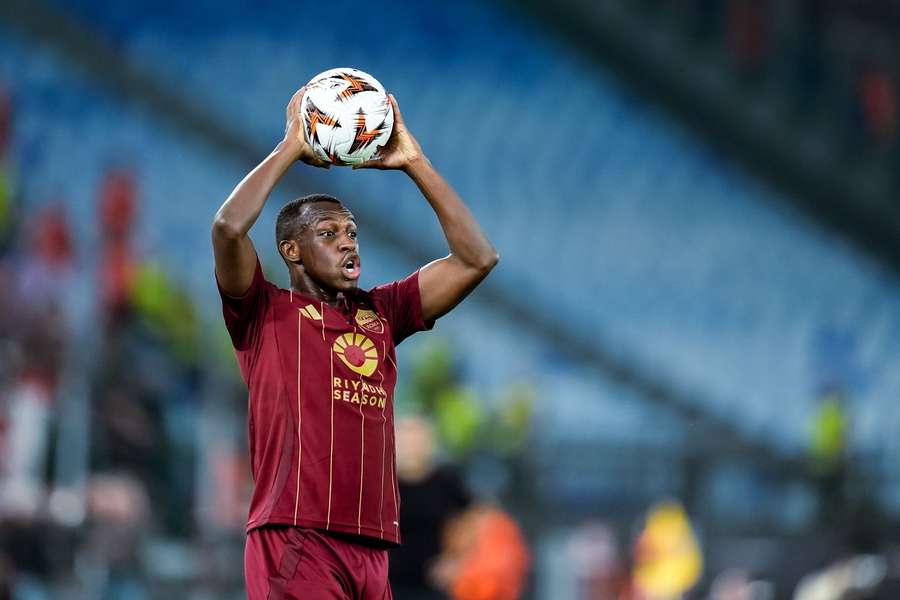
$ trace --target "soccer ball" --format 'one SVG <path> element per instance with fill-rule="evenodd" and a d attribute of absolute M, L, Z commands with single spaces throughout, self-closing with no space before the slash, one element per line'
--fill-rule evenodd
<path fill-rule="evenodd" d="M 317 157 L 324 161 L 337 165 L 356 165 L 371 159 L 378 149 L 389 141 L 392 130 L 394 117 L 393 110 L 384 87 L 371 75 L 353 68 L 336 68 L 321 73 L 312 78 L 308 84 L 300 108 L 308 141 Z"/>

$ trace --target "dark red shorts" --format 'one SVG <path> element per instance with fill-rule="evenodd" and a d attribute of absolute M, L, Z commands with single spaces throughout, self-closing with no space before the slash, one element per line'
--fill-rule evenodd
<path fill-rule="evenodd" d="M 359 544 L 312 529 L 287 526 L 265 526 L 253 530 L 248 534 L 245 550 L 245 580 L 249 600 L 393 600 L 388 578 L 388 550 Z"/>

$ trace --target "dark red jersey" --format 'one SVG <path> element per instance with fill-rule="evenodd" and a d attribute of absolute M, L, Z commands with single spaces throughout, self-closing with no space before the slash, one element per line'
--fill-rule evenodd
<path fill-rule="evenodd" d="M 220 290 L 224 316 L 249 393 L 249 440 L 254 487 L 247 530 L 267 524 L 287 524 L 366 536 L 399 544 L 399 503 L 394 454 L 393 393 L 397 376 L 395 346 L 408 336 L 433 325 L 423 322 L 417 272 L 402 280 L 349 295 L 339 308 L 311 297 L 277 287 L 265 279 L 258 263 L 253 282 L 244 297 L 229 297 Z"/>

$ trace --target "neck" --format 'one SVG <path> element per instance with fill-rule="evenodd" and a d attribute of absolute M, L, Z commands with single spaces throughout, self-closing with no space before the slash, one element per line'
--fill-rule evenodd
<path fill-rule="evenodd" d="M 344 297 L 344 293 L 338 290 L 324 286 L 315 281 L 302 271 L 292 269 L 290 275 L 292 290 L 317 299 L 331 305 L 336 306 L 340 304 Z"/>

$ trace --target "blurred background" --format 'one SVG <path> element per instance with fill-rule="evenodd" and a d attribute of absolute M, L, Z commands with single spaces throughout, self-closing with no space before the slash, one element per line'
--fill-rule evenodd
<path fill-rule="evenodd" d="M 242 599 L 243 530 L 249 498 L 245 389 L 236 367 L 215 289 L 209 232 L 213 214 L 237 182 L 281 139 L 285 105 L 296 88 L 327 67 L 355 66 L 373 74 L 396 95 L 408 125 L 434 163 L 467 201 L 503 257 L 499 267 L 472 297 L 427 333 L 403 343 L 396 405 L 405 546 L 391 557 L 396 598 L 479 600 L 779 599 L 900 598 L 900 106 L 900 2 L 893 0 L 464 0 L 448 3 L 379 0 L 269 1 L 5 0 L 0 6 L 0 599 Z M 271 281 L 288 285 L 273 239 L 274 215 L 284 201 L 314 190 L 339 195 L 358 215 L 367 287 L 403 276 L 446 251 L 435 217 L 403 174 L 297 167 L 280 184 L 252 235 Z"/>

